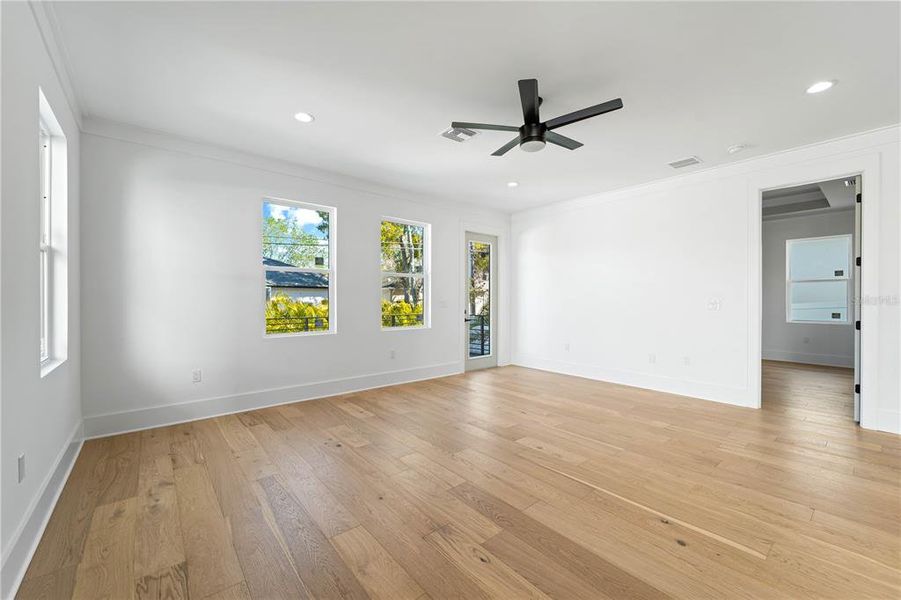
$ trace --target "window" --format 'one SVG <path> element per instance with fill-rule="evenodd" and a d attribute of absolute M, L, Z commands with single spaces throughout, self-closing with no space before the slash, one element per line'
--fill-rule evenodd
<path fill-rule="evenodd" d="M 334 208 L 281 200 L 264 199 L 262 206 L 262 265 L 265 281 L 265 334 L 270 335 L 320 333 L 333 332 L 335 328 L 334 278 L 335 268 L 334 236 L 335 216 Z"/>
<path fill-rule="evenodd" d="M 39 198 L 40 227 L 39 234 L 39 272 L 40 280 L 39 284 L 40 320 L 40 364 L 46 364 L 50 358 L 50 275 L 52 251 L 50 230 L 52 149 L 49 129 L 42 118 L 39 123 Z"/>
<path fill-rule="evenodd" d="M 36 177 L 32 208 L 37 216 L 35 229 L 30 232 L 36 253 L 37 286 L 35 286 L 35 301 L 38 305 L 38 320 L 36 333 L 39 337 L 39 362 L 40 376 L 44 377 L 66 361 L 68 350 L 68 183 L 67 141 L 62 128 L 42 91 L 38 89 L 38 117 L 35 130 L 34 158 L 37 162 Z"/>
<path fill-rule="evenodd" d="M 848 323 L 852 239 L 850 234 L 826 237 L 786 240 L 787 304 L 787 322 L 814 323 Z"/>
<path fill-rule="evenodd" d="M 381 221 L 381 322 L 383 328 L 407 328 L 428 326 L 427 296 L 429 292 L 429 225 L 394 219 Z"/>

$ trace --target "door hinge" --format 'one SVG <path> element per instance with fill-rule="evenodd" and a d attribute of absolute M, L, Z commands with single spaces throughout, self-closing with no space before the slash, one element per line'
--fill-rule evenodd
<path fill-rule="evenodd" d="M 861 322 L 862 321 L 858 320 L 855 322 L 855 326 L 856 330 L 860 331 L 861 329 Z"/>
<path fill-rule="evenodd" d="M 862 195 L 861 193 L 857 193 L 856 196 L 856 201 L 857 203 L 861 203 L 862 199 Z"/>
<path fill-rule="evenodd" d="M 855 384 L 854 390 L 855 392 L 855 394 L 860 394 L 860 384 Z"/>
<path fill-rule="evenodd" d="M 856 257 L 856 266 L 861 266 L 861 257 Z"/>

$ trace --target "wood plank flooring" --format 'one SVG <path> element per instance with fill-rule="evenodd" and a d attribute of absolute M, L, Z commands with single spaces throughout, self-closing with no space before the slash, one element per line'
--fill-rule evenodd
<path fill-rule="evenodd" d="M 209 599 L 339 598 L 411 599 L 478 598 L 857 598 L 901 598 L 901 437 L 858 429 L 851 421 L 848 371 L 769 362 L 764 365 L 765 408 L 758 411 L 521 368 L 508 367 L 283 406 L 86 442 L 21 586 L 18 598 Z"/>

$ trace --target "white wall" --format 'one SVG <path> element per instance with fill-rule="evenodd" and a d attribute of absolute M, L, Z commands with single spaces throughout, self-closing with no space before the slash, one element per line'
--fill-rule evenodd
<path fill-rule="evenodd" d="M 854 233 L 854 210 L 842 210 L 763 220 L 763 246 L 762 261 L 763 283 L 763 357 L 768 359 L 848 367 L 854 367 L 854 342 L 853 311 L 848 311 L 852 316 L 849 322 L 840 324 L 826 323 L 789 323 L 786 319 L 786 240 L 847 234 Z M 853 291 L 853 279 L 848 283 Z"/>
<path fill-rule="evenodd" d="M 862 422 L 867 427 L 901 432 L 899 396 L 899 249 L 899 129 L 895 127 L 734 164 L 515 214 L 512 221 L 511 254 L 514 258 L 514 363 L 740 405 L 755 406 L 759 403 L 760 311 L 760 188 L 783 187 L 864 172 L 864 339 Z M 549 277 L 554 279 L 554 294 L 547 294 Z"/>
<path fill-rule="evenodd" d="M 283 402 L 462 371 L 463 346 L 463 223 L 507 237 L 509 217 L 464 206 L 452 207 L 412 201 L 354 182 L 326 181 L 284 164 L 243 156 L 113 124 L 89 121 L 82 139 L 84 372 L 82 385 L 87 436 L 161 424 L 276 402 Z M 337 207 L 336 335 L 265 339 L 262 333 L 263 283 L 260 262 L 260 213 L 264 195 Z M 431 223 L 432 229 L 431 329 L 382 332 L 380 325 L 380 220 L 384 215 Z M 501 362 L 509 355 L 508 322 L 501 322 Z M 203 370 L 203 383 L 192 384 L 192 369 Z M 505 270 L 506 252 L 502 246 L 501 271 Z M 505 312 L 506 296 L 502 288 L 501 310 Z"/>
<path fill-rule="evenodd" d="M 5 598 L 19 577 L 40 534 L 62 479 L 76 452 L 81 422 L 79 308 L 79 129 L 38 28 L 31 5 L 23 2 L 3 2 L 0 6 L 2 42 L 2 98 L 0 104 L 2 126 L 2 196 L 0 202 L 0 308 L 3 323 L 0 332 L 0 362 L 2 406 L 0 413 L 2 507 L 0 521 L 3 565 L 0 595 Z M 43 378 L 39 375 L 39 280 L 38 261 L 39 221 L 39 177 L 38 154 L 39 88 L 43 90 L 68 140 L 68 247 L 65 259 L 68 269 L 68 359 Z M 26 476 L 22 484 L 17 482 L 17 456 L 26 455 Z"/>

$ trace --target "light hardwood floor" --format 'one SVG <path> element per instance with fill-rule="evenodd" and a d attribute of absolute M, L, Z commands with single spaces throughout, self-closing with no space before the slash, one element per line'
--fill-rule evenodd
<path fill-rule="evenodd" d="M 515 367 L 495 369 L 89 441 L 85 444 L 19 592 L 19 598 L 376 598 L 389 600 L 440 598 L 898 598 L 901 591 L 899 524 L 901 437 L 857 429 L 847 413 L 848 373 L 768 362 L 764 367 L 766 403 L 759 411 Z"/>

